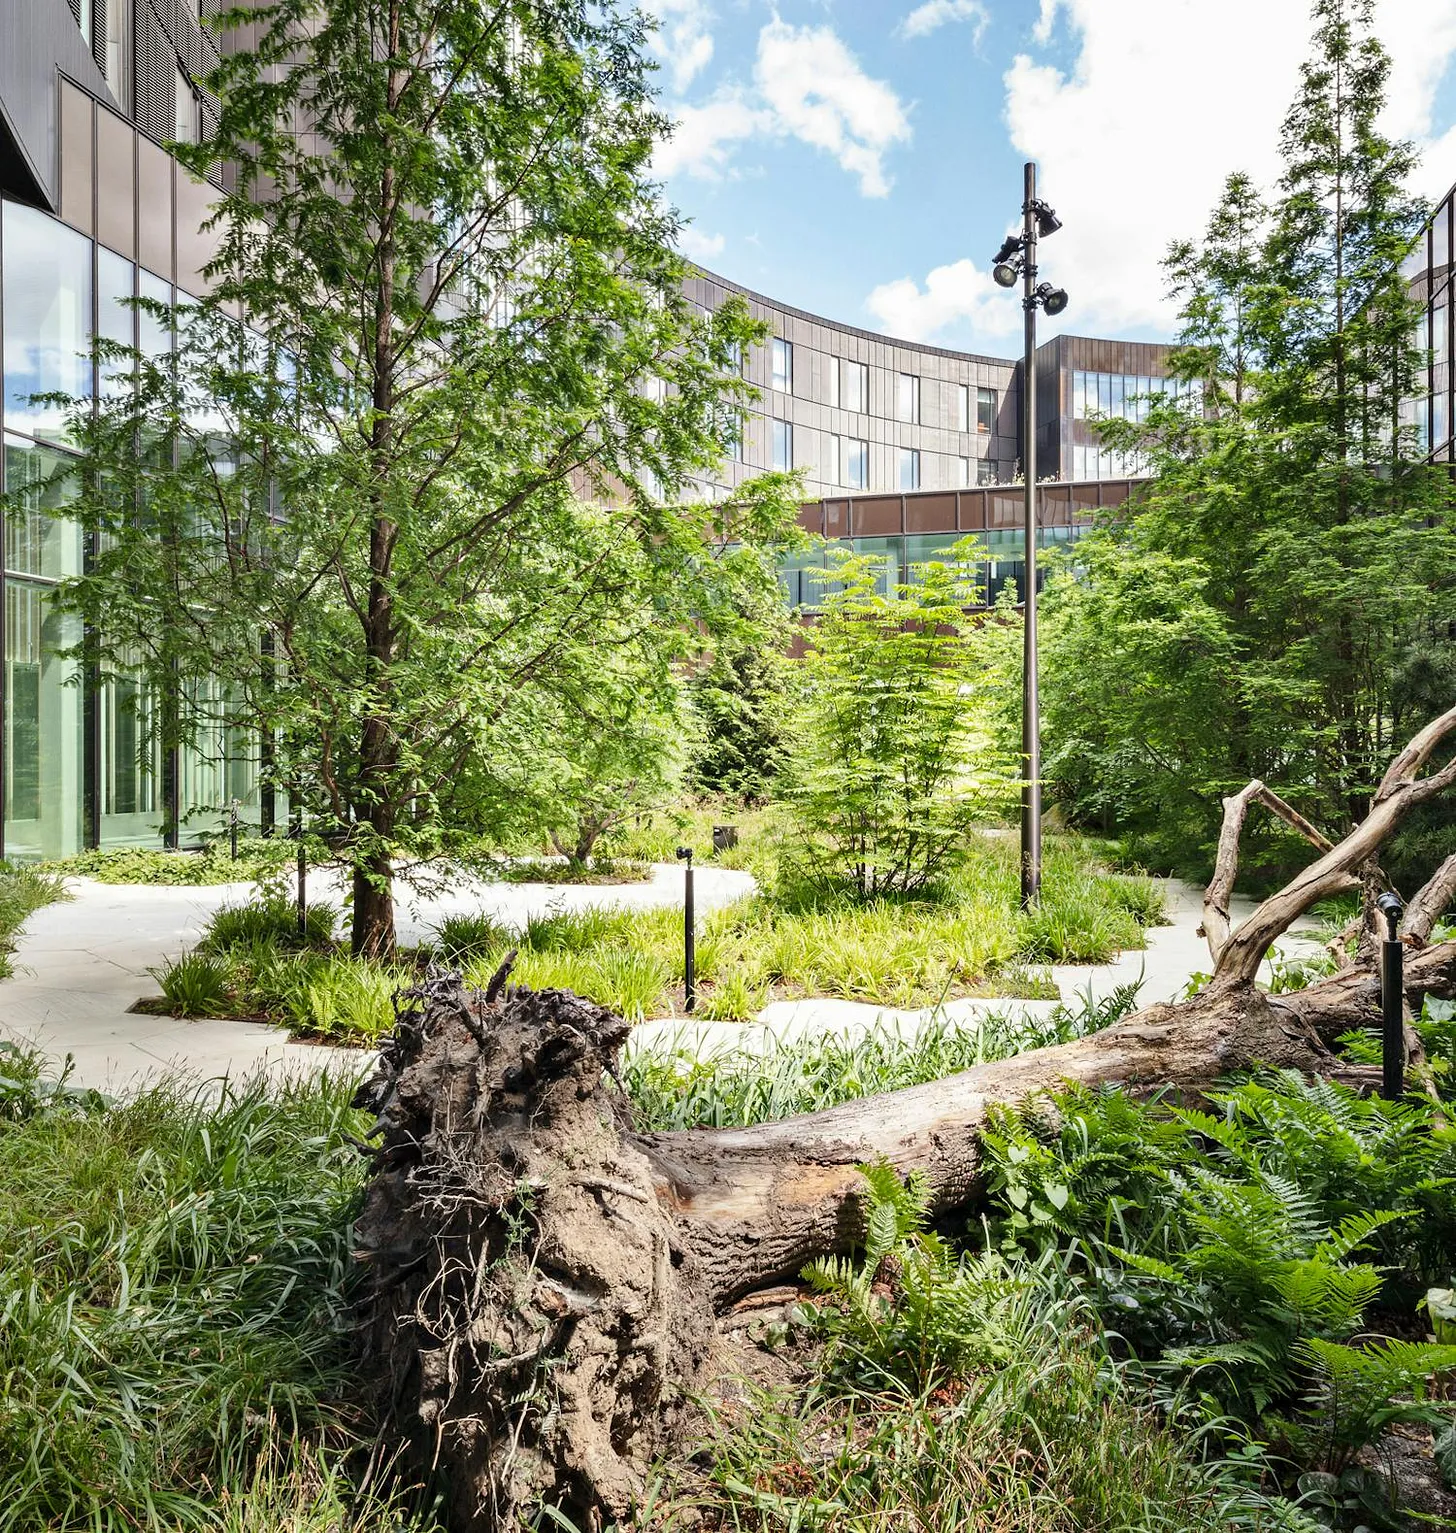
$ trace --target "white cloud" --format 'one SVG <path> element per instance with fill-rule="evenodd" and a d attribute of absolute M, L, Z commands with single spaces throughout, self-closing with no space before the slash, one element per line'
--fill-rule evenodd
<path fill-rule="evenodd" d="M 944 24 L 957 21 L 970 21 L 974 23 L 973 44 L 979 42 L 989 22 L 989 15 L 979 0 L 925 0 L 904 18 L 898 30 L 904 38 L 916 38 L 928 35 Z"/>
<path fill-rule="evenodd" d="M 931 270 L 922 289 L 912 278 L 902 278 L 877 286 L 866 299 L 866 306 L 887 333 L 908 340 L 929 341 L 951 326 L 967 326 L 982 336 L 998 336 L 1021 330 L 1022 318 L 1020 303 L 1008 300 L 1008 294 L 994 284 L 989 274 L 967 258 Z"/>
<path fill-rule="evenodd" d="M 654 174 L 665 179 L 675 174 L 690 174 L 706 179 L 719 179 L 728 172 L 735 145 L 772 129 L 772 117 L 739 90 L 726 89 L 700 105 L 686 105 L 676 108 L 673 136 L 657 145 L 653 159 Z"/>
<path fill-rule="evenodd" d="M 887 196 L 890 184 L 882 158 L 894 144 L 910 139 L 911 129 L 906 109 L 888 83 L 871 78 L 830 27 L 794 27 L 776 18 L 760 32 L 754 81 L 773 117 L 773 130 L 830 153 L 846 171 L 858 177 L 862 194 L 871 198 Z"/>
<path fill-rule="evenodd" d="M 887 195 L 890 185 L 883 158 L 893 145 L 910 140 L 911 130 L 907 109 L 887 82 L 870 78 L 831 27 L 793 27 L 776 18 L 759 32 L 752 89 L 726 85 L 705 102 L 674 107 L 674 135 L 659 147 L 654 157 L 654 172 L 665 179 L 679 173 L 717 180 L 731 173 L 734 152 L 749 139 L 794 138 L 832 155 L 844 170 L 858 178 L 862 195 L 879 198 Z"/>
<path fill-rule="evenodd" d="M 710 29 L 713 15 L 705 0 L 643 0 L 643 9 L 658 23 L 649 40 L 649 51 L 668 74 L 673 92 L 681 94 L 712 59 L 714 40 Z"/>
<path fill-rule="evenodd" d="M 1043 0 L 1034 38 L 1045 43 L 1060 13 L 1078 50 L 1069 73 L 1023 53 L 1005 74 L 1007 126 L 1016 148 L 1039 164 L 1041 189 L 1066 226 L 1041 252 L 1045 277 L 1066 284 L 1073 300 L 1066 319 L 1078 332 L 1111 332 L 1135 326 L 1169 327 L 1173 320 L 1159 265 L 1170 239 L 1200 234 L 1226 174 L 1244 168 L 1265 186 L 1276 176 L 1278 128 L 1298 86 L 1298 69 L 1308 50 L 1310 24 L 1305 0 L 1224 0 L 1216 9 L 1203 0 Z M 1435 94 L 1456 49 L 1456 0 L 1386 0 L 1376 18 L 1393 60 L 1386 130 L 1424 140 L 1431 132 Z M 1456 134 L 1449 133 L 1430 146 L 1417 189 L 1434 197 L 1456 177 Z M 1018 188 L 1007 187 L 1008 226 L 1014 219 Z"/>
<path fill-rule="evenodd" d="M 679 231 L 677 243 L 682 252 L 692 260 L 702 262 L 721 254 L 725 246 L 725 236 L 721 233 L 707 234 L 691 226 L 686 226 Z"/>

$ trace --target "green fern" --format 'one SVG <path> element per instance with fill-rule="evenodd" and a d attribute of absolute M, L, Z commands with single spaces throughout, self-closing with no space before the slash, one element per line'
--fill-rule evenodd
<path fill-rule="evenodd" d="M 1361 1449 L 1378 1442 L 1392 1427 L 1405 1424 L 1421 1424 L 1438 1430 L 1449 1421 L 1450 1409 L 1428 1399 L 1430 1376 L 1456 1366 L 1456 1347 L 1385 1338 L 1368 1346 L 1354 1346 L 1313 1338 L 1300 1344 L 1299 1353 L 1316 1379 L 1304 1402 L 1299 1419 L 1284 1424 L 1284 1430 L 1304 1461 L 1337 1476 L 1350 1466 Z"/>

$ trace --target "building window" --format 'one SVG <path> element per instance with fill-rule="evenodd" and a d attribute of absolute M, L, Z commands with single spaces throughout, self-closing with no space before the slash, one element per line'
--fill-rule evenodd
<path fill-rule="evenodd" d="M 918 375 L 899 373 L 897 377 L 896 418 L 902 422 L 916 423 L 920 422 L 920 379 Z"/>
<path fill-rule="evenodd" d="M 868 368 L 867 364 L 847 360 L 844 364 L 844 378 L 843 407 L 851 412 L 868 413 Z"/>
<path fill-rule="evenodd" d="M 962 433 L 969 433 L 970 390 L 968 385 L 957 385 L 955 389 L 956 399 L 956 430 Z"/>
<path fill-rule="evenodd" d="M 129 110 L 130 102 L 125 90 L 127 51 L 131 30 L 131 0 L 108 0 L 105 12 L 106 37 L 104 55 L 104 71 L 106 83 L 117 103 L 125 110 Z"/>
<path fill-rule="evenodd" d="M 1439 366 L 1446 362 L 1449 354 L 1447 328 L 1447 306 L 1442 304 L 1433 308 L 1431 315 L 1432 326 L 1431 333 L 1431 361 L 1433 366 Z"/>
<path fill-rule="evenodd" d="M 1445 391 L 1432 395 L 1431 432 L 1432 448 L 1442 446 L 1450 435 L 1449 404 L 1449 396 Z"/>
<path fill-rule="evenodd" d="M 175 113 L 174 140 L 180 143 L 197 143 L 201 136 L 200 102 L 187 71 L 177 67 L 175 84 Z"/>
<path fill-rule="evenodd" d="M 86 238 L 40 212 L 18 203 L 3 202 L 3 272 L 4 358 L 4 422 L 8 427 L 55 440 L 65 439 L 65 407 L 37 401 L 31 396 L 53 393 L 81 399 L 91 393 L 91 244 Z"/>
<path fill-rule="evenodd" d="M 773 389 L 792 394 L 793 358 L 793 346 L 787 341 L 776 337 L 772 339 L 771 356 L 771 379 Z"/>
<path fill-rule="evenodd" d="M 791 423 L 783 420 L 775 419 L 772 423 L 772 468 L 777 471 L 790 471 L 793 467 L 793 428 Z"/>
<path fill-rule="evenodd" d="M 968 488 L 971 482 L 970 473 L 971 460 L 966 457 L 958 457 L 957 462 L 957 488 Z"/>
<path fill-rule="evenodd" d="M 912 491 L 920 488 L 920 453 L 918 449 L 901 448 L 899 455 L 899 487 L 901 491 Z"/>
<path fill-rule="evenodd" d="M 841 404 L 841 365 L 839 359 L 830 357 L 828 371 L 829 381 L 829 397 L 828 402 L 831 407 L 838 408 Z"/>
<path fill-rule="evenodd" d="M 976 480 L 978 487 L 998 483 L 995 466 L 992 460 L 980 457 L 977 461 L 977 476 Z"/>
<path fill-rule="evenodd" d="M 978 388 L 977 393 L 977 433 L 988 434 L 994 430 L 996 411 L 996 392 L 988 388 Z"/>
<path fill-rule="evenodd" d="M 841 482 L 841 465 L 843 461 L 841 436 L 832 433 L 827 436 L 827 461 L 825 465 L 825 478 L 828 483 L 836 485 Z"/>
<path fill-rule="evenodd" d="M 868 442 L 861 439 L 848 439 L 845 456 L 844 485 L 852 489 L 866 489 L 868 480 Z"/>

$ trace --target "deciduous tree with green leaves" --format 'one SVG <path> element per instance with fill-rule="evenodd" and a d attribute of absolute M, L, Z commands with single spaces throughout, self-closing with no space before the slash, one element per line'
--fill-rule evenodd
<path fill-rule="evenodd" d="M 208 82 L 221 111 L 208 142 L 175 150 L 195 172 L 226 165 L 209 298 L 179 311 L 172 354 L 103 358 L 114 379 L 95 411 L 78 411 L 84 517 L 97 549 L 89 571 L 65 592 L 101 651 L 136 667 L 169 698 L 179 677 L 213 676 L 229 721 L 269 739 L 272 774 L 310 813 L 353 868 L 353 947 L 377 955 L 392 949 L 394 869 L 491 827 L 499 752 L 533 750 L 533 730 L 588 673 L 592 648 L 611 642 L 616 666 L 661 670 L 665 634 L 684 656 L 743 609 L 743 590 L 773 578 L 766 549 L 792 521 L 792 482 L 766 477 L 720 505 L 693 502 L 691 485 L 711 476 L 745 388 L 737 358 L 761 333 L 737 303 L 705 316 L 684 298 L 675 219 L 650 178 L 650 155 L 668 127 L 654 103 L 640 14 L 615 0 L 266 0 L 213 18 L 237 42 Z"/>
<path fill-rule="evenodd" d="M 985 655 L 988 633 L 966 615 L 979 604 L 976 547 L 971 539 L 940 560 L 917 567 L 914 580 L 890 585 L 883 561 L 867 555 L 843 557 L 830 571 L 822 609 L 802 665 L 781 792 L 793 818 L 793 840 L 785 847 L 785 864 L 813 889 L 865 898 L 922 893 L 950 876 L 963 860 L 973 829 L 1007 807 L 1016 786 L 1015 762 L 999 744 L 989 696 L 995 677 Z"/>
<path fill-rule="evenodd" d="M 1080 577 L 1055 583 L 1047 601 L 1047 741 L 1050 774 L 1075 810 L 1137 834 L 1150 856 L 1177 867 L 1205 864 L 1218 827 L 1221 797 L 1255 777 L 1267 780 L 1333 836 L 1361 819 L 1392 742 L 1440 709 L 1413 691 L 1412 660 L 1448 645 L 1453 617 L 1451 484 L 1444 470 L 1429 466 L 1400 405 L 1416 392 L 1418 311 L 1399 268 L 1426 214 L 1405 189 L 1414 162 L 1410 146 L 1385 139 L 1378 127 L 1390 65 L 1375 33 L 1372 0 L 1316 0 L 1312 54 L 1282 131 L 1283 178 L 1266 200 L 1243 174 L 1231 176 L 1202 242 L 1175 245 L 1167 265 L 1183 318 L 1172 370 L 1202 383 L 1201 405 L 1154 404 L 1144 422 L 1105 422 L 1103 440 L 1146 461 L 1155 479 L 1076 548 Z"/>

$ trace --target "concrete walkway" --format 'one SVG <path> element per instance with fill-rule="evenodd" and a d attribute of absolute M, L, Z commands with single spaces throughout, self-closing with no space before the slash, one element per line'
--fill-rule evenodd
<path fill-rule="evenodd" d="M 1122 986 L 1136 985 L 1138 1006 L 1179 998 L 1194 976 L 1212 968 L 1208 947 L 1200 931 L 1203 891 L 1178 879 L 1162 880 L 1168 924 L 1148 930 L 1146 949 L 1125 951 L 1110 963 L 1098 965 L 1052 965 L 1046 970 L 1058 987 L 1061 1000 L 956 999 L 935 1007 L 905 1010 L 825 997 L 773 1002 L 764 1008 L 753 1025 L 678 1018 L 650 1021 L 633 1029 L 632 1046 L 689 1054 L 699 1059 L 727 1052 L 771 1053 L 783 1043 L 830 1031 L 842 1038 L 857 1038 L 877 1028 L 910 1039 L 926 1026 L 946 1023 L 970 1029 L 996 1016 L 1000 1035 L 1024 1029 L 1028 1047 L 1036 1046 L 1037 1023 L 1045 1020 L 1058 1005 L 1075 1005 L 1084 997 L 1094 1003 L 1104 1001 Z M 1314 923 L 1297 923 L 1275 948 L 1276 954 L 1291 955 L 1314 946 Z M 1230 903 L 1235 927 L 1253 910 L 1255 901 L 1236 896 Z"/>
<path fill-rule="evenodd" d="M 249 1075 L 261 1069 L 277 1076 L 328 1066 L 358 1074 L 370 1058 L 361 1051 L 290 1042 L 284 1030 L 237 1020 L 186 1020 L 132 1013 L 135 1002 L 160 990 L 149 972 L 195 943 L 215 909 L 247 901 L 257 893 L 252 883 L 202 887 L 119 886 L 78 878 L 66 880 L 73 899 L 40 909 L 25 925 L 13 960 L 16 976 L 0 983 L 0 1036 L 33 1044 L 57 1059 L 72 1055 L 74 1083 L 116 1092 L 174 1070 L 201 1078 Z M 445 895 L 401 893 L 396 912 L 400 940 L 412 944 L 428 938 L 441 920 L 452 914 L 487 912 L 512 925 L 551 911 L 606 904 L 637 908 L 682 904 L 682 868 L 662 864 L 648 882 L 616 886 L 503 884 L 464 880 Z M 696 869 L 696 902 L 705 911 L 753 892 L 754 882 L 748 873 L 705 867 Z M 310 877 L 309 898 L 344 906 L 345 888 L 338 874 L 316 873 Z"/>
<path fill-rule="evenodd" d="M 74 1082 L 116 1092 L 174 1070 L 202 1078 L 266 1071 L 275 1076 L 330 1067 L 356 1074 L 368 1065 L 366 1053 L 290 1042 L 285 1031 L 239 1020 L 186 1020 L 138 1014 L 129 1008 L 159 987 L 148 971 L 193 945 L 215 909 L 253 897 L 253 884 L 195 887 L 116 886 L 73 878 L 70 901 L 43 908 L 26 923 L 15 957 L 15 978 L 0 983 L 0 1035 L 33 1044 L 57 1059 L 72 1055 Z M 938 1008 L 906 1011 L 823 998 L 771 1003 L 748 1025 L 677 1018 L 644 1023 L 633 1032 L 634 1046 L 690 1051 L 698 1057 L 725 1050 L 772 1051 L 780 1042 L 828 1030 L 851 1037 L 881 1026 L 909 1036 L 939 1018 L 967 1027 L 993 1013 L 1034 1024 L 1058 1004 L 1054 1001 L 956 1000 Z M 514 885 L 467 880 L 443 895 L 402 893 L 396 914 L 401 941 L 424 940 L 447 914 L 485 912 L 516 926 L 535 914 L 595 905 L 642 908 L 682 903 L 682 868 L 660 864 L 648 883 L 610 886 Z M 1167 885 L 1169 925 L 1150 930 L 1147 950 L 1127 952 L 1106 966 L 1055 966 L 1050 972 L 1067 1004 L 1085 993 L 1100 1001 L 1121 985 L 1140 981 L 1139 1003 L 1170 999 L 1183 991 L 1192 975 L 1210 967 L 1206 945 L 1198 933 L 1201 894 L 1172 880 Z M 702 911 L 751 893 L 754 880 L 747 873 L 702 866 L 696 870 L 696 899 Z M 344 889 L 337 875 L 314 874 L 309 897 L 344 905 Z M 1235 901 L 1236 923 L 1251 906 Z"/>

